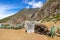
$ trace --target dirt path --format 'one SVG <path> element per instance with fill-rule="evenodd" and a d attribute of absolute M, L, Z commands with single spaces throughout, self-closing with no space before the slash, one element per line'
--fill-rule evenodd
<path fill-rule="evenodd" d="M 0 29 L 0 40 L 60 40 L 60 38 L 55 36 L 54 38 L 51 38 L 45 35 L 42 35 L 34 33 L 29 33 L 31 34 L 26 33 L 24 29 L 19 30 L 7 29 Z"/>
<path fill-rule="evenodd" d="M 60 40 L 60 37 L 55 36 L 52 38 L 48 37 L 50 36 L 44 35 L 33 33 L 29 33 L 31 34 L 26 33 L 24 29 L 17 30 L 9 29 L 0 29 L 0 40 Z M 50 28 L 51 25 L 55 24 L 56 25 L 60 25 L 60 21 L 59 20 L 56 24 L 53 22 L 47 22 L 44 24 L 48 27 L 46 28 Z"/>

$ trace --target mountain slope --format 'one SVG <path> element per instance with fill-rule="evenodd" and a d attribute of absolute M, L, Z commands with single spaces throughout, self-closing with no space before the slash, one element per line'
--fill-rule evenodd
<path fill-rule="evenodd" d="M 40 9 L 37 8 L 32 8 L 28 9 L 23 9 L 14 15 L 8 17 L 1 20 L 0 19 L 0 23 L 4 23 L 15 24 L 23 22 L 25 20 L 30 20 L 34 17 L 35 13 Z"/>
<path fill-rule="evenodd" d="M 18 13 L 11 17 L 6 18 L 7 20 L 3 22 L 11 24 L 13 24 L 11 25 L 21 23 L 25 21 L 26 20 L 32 20 L 36 21 L 34 20 L 38 21 L 43 20 L 40 22 L 46 21 L 44 22 L 51 21 L 56 21 L 60 20 L 60 0 L 49 0 L 41 7 L 43 8 L 37 8 L 33 9 L 35 8 L 28 9 L 24 9 L 18 12 Z"/>
<path fill-rule="evenodd" d="M 45 4 L 44 5 L 41 9 L 42 10 L 39 10 L 34 18 L 34 20 L 38 18 L 41 18 L 40 19 L 40 20 L 44 20 L 45 21 L 46 20 L 47 21 L 51 19 L 55 19 L 53 20 L 58 19 L 60 20 L 60 15 L 59 17 L 60 13 L 60 0 L 50 0 Z M 39 20 L 39 19 L 38 19 L 38 20 Z"/>

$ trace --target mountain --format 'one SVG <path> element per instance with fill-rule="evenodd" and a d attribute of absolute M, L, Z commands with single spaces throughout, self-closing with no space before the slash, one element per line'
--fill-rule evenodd
<path fill-rule="evenodd" d="M 1 20 L 0 21 L 2 23 L 8 23 L 13 25 L 24 22 L 26 20 L 41 21 L 42 22 L 52 21 L 56 21 L 60 20 L 60 0 L 47 0 L 47 2 L 40 8 L 33 8 L 27 9 L 23 9 L 14 15 L 8 17 Z"/>
<path fill-rule="evenodd" d="M 50 21 L 54 21 L 57 20 L 55 21 L 60 20 L 60 0 L 48 0 L 43 6 L 41 9 L 41 10 L 38 11 L 33 19 L 36 20 L 48 21 L 52 20 Z"/>
<path fill-rule="evenodd" d="M 34 17 L 35 13 L 40 9 L 38 8 L 34 8 L 26 9 L 27 8 L 23 9 L 14 15 L 7 17 L 1 20 L 0 19 L 0 23 L 6 23 L 13 24 L 17 24 L 22 22 L 26 20 L 30 20 Z"/>

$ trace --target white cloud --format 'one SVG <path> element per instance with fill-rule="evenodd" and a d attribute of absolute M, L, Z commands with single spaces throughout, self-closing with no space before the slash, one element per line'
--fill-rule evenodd
<path fill-rule="evenodd" d="M 23 0 L 24 3 L 28 3 L 30 1 L 28 0 Z M 34 1 L 36 0 L 31 0 Z"/>
<path fill-rule="evenodd" d="M 29 2 L 27 0 L 26 3 L 27 4 L 31 6 L 33 7 L 31 8 L 41 8 L 42 5 L 43 7 L 43 3 L 41 1 L 37 2 L 34 0 L 33 0 Z"/>
<path fill-rule="evenodd" d="M 29 9 L 31 7 L 28 6 L 25 8 Z"/>
<path fill-rule="evenodd" d="M 20 7 L 16 7 L 15 5 L 15 7 L 11 5 L 0 5 L 0 19 L 4 18 L 11 15 L 15 14 L 17 12 L 12 11 L 12 12 L 7 11 L 9 10 L 18 8 Z"/>
<path fill-rule="evenodd" d="M 43 3 L 39 1 L 40 2 L 32 2 L 34 1 L 27 3 L 33 7 L 31 8 L 42 8 L 40 7 L 44 4 Z"/>

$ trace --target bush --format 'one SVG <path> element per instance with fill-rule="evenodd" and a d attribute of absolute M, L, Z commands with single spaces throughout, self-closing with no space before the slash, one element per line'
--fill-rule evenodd
<path fill-rule="evenodd" d="M 56 27 L 52 26 L 50 31 L 49 36 L 54 37 L 55 33 L 55 28 Z"/>
<path fill-rule="evenodd" d="M 17 24 L 14 29 L 20 29 L 24 27 L 24 23 L 19 23 L 21 24 Z"/>
<path fill-rule="evenodd" d="M 14 26 L 10 25 L 10 27 L 9 25 L 7 29 L 14 29 Z"/>
<path fill-rule="evenodd" d="M 8 28 L 9 24 L 5 24 L 4 26 L 3 24 L 1 28 L 5 28 L 4 29 Z"/>
<path fill-rule="evenodd" d="M 9 24 L 3 25 L 2 24 L 2 28 L 1 26 L 0 28 L 7 29 L 20 29 L 24 27 L 24 23 L 20 23 L 20 24 L 15 25 L 17 26 L 7 25 Z"/>

